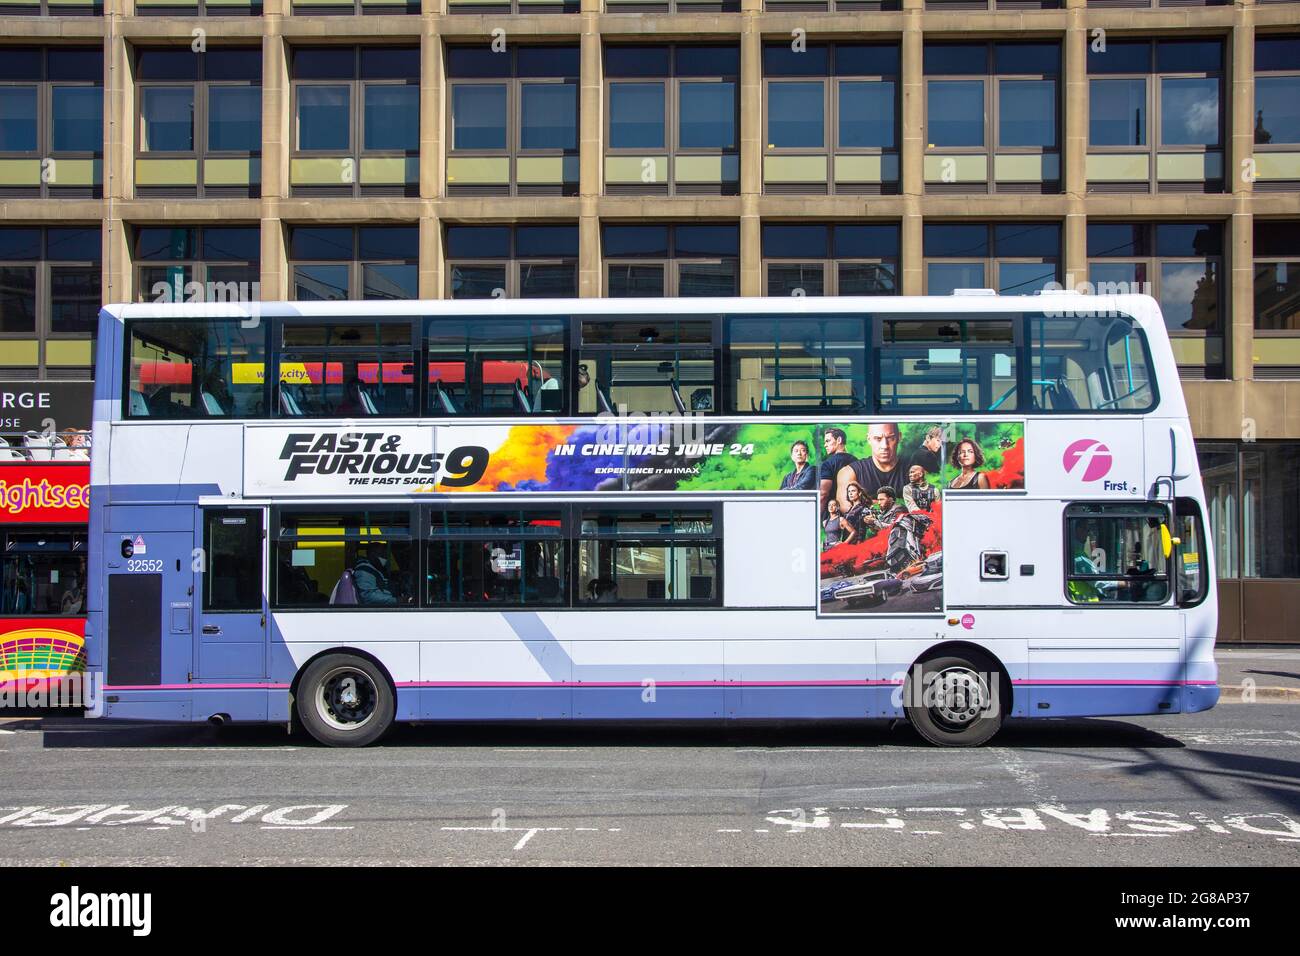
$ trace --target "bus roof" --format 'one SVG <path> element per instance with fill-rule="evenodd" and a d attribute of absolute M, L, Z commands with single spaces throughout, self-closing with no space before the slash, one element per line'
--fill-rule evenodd
<path fill-rule="evenodd" d="M 1144 326 L 1163 326 L 1155 299 L 1142 295 L 1088 296 L 1073 292 L 1050 292 L 1031 296 L 1003 296 L 984 294 L 937 296 L 648 298 L 367 300 L 291 302 L 160 304 L 150 302 L 106 305 L 102 312 L 116 319 L 254 318 L 354 318 L 364 315 L 405 316 L 573 315 L 758 314 L 829 314 L 849 312 L 978 314 L 1027 312 L 1059 314 L 1070 318 L 1101 313 L 1131 316 Z"/>

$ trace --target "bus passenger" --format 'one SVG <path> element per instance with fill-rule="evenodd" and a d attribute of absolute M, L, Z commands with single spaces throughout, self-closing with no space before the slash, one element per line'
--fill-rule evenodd
<path fill-rule="evenodd" d="M 389 573 L 390 556 L 387 541 L 371 541 L 368 546 L 366 554 L 359 559 L 352 571 L 359 604 L 365 606 L 395 606 L 400 603 L 390 580 Z"/>

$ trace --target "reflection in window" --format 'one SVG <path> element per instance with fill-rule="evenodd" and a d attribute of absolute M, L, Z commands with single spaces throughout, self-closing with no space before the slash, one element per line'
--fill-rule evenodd
<path fill-rule="evenodd" d="M 582 323 L 580 367 L 585 366 L 590 385 L 579 389 L 579 411 L 583 413 L 643 412 L 710 413 L 716 409 L 711 319 L 682 319 L 660 315 L 637 320 L 587 320 Z"/>
<path fill-rule="evenodd" d="M 918 320 L 888 319 L 881 323 L 882 339 L 878 358 L 880 403 L 883 409 L 947 408 L 957 411 L 1014 411 L 1020 406 L 1016 390 L 1016 335 L 1013 321 L 988 318 L 977 320 Z"/>
<path fill-rule="evenodd" d="M 730 377 L 735 412 L 785 412 L 834 408 L 845 410 L 862 408 L 866 395 L 865 354 L 865 327 L 861 318 L 764 316 L 760 317 L 735 317 L 728 320 Z"/>
<path fill-rule="evenodd" d="M 453 512 L 433 512 L 426 550 L 426 606 L 495 605 L 510 606 L 567 605 L 567 550 L 559 512 Z"/>
<path fill-rule="evenodd" d="M 3 549 L 0 553 L 0 614 L 22 616 L 67 616 L 84 614 L 86 606 L 87 574 L 86 543 L 84 535 L 72 532 L 37 532 L 16 531 L 0 535 Z"/>
<path fill-rule="evenodd" d="M 712 512 L 592 512 L 582 513 L 578 557 L 578 602 L 582 604 L 717 603 L 718 597 L 720 539 L 715 535 Z"/>
<path fill-rule="evenodd" d="M 515 319 L 503 316 L 489 323 L 458 318 L 430 319 L 426 334 L 428 354 L 428 414 L 436 416 L 453 415 L 499 415 L 561 414 L 567 406 L 568 377 L 566 367 L 567 322 L 562 319 Z"/>
<path fill-rule="evenodd" d="M 376 608 L 409 606 L 416 602 L 415 578 L 417 570 L 409 517 L 407 511 L 356 511 L 328 513 L 287 510 L 280 512 L 275 551 L 275 604 L 283 608 L 364 607 Z"/>
<path fill-rule="evenodd" d="M 283 326 L 279 364 L 278 413 L 285 417 L 326 417 L 355 418 L 410 415 L 414 410 L 415 382 L 410 324 L 368 322 L 333 325 L 302 325 L 286 322 Z"/>
<path fill-rule="evenodd" d="M 197 322 L 141 321 L 129 323 L 130 379 L 127 407 L 128 417 L 163 419 L 257 417 L 264 416 L 263 385 L 266 328 L 245 328 L 236 320 L 212 320 Z"/>

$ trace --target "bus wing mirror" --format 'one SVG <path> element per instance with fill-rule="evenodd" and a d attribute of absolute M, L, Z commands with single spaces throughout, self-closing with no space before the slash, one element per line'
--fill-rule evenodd
<path fill-rule="evenodd" d="M 1163 556 L 1167 559 L 1170 557 L 1175 540 L 1171 535 L 1170 531 L 1167 525 L 1163 523 L 1160 526 L 1160 533 Z"/>

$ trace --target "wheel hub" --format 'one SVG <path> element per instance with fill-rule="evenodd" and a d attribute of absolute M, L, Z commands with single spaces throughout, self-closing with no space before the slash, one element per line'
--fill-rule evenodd
<path fill-rule="evenodd" d="M 316 697 L 317 713 L 324 722 L 338 729 L 353 731 L 367 723 L 374 715 L 378 699 L 377 690 L 368 675 L 356 669 L 347 667 L 337 669 L 324 676 L 318 686 Z"/>
<path fill-rule="evenodd" d="M 937 674 L 931 686 L 932 702 L 930 708 L 935 717 L 950 725 L 963 726 L 972 722 L 987 708 L 990 697 L 986 681 L 982 676 L 966 668 L 949 668 Z"/>

